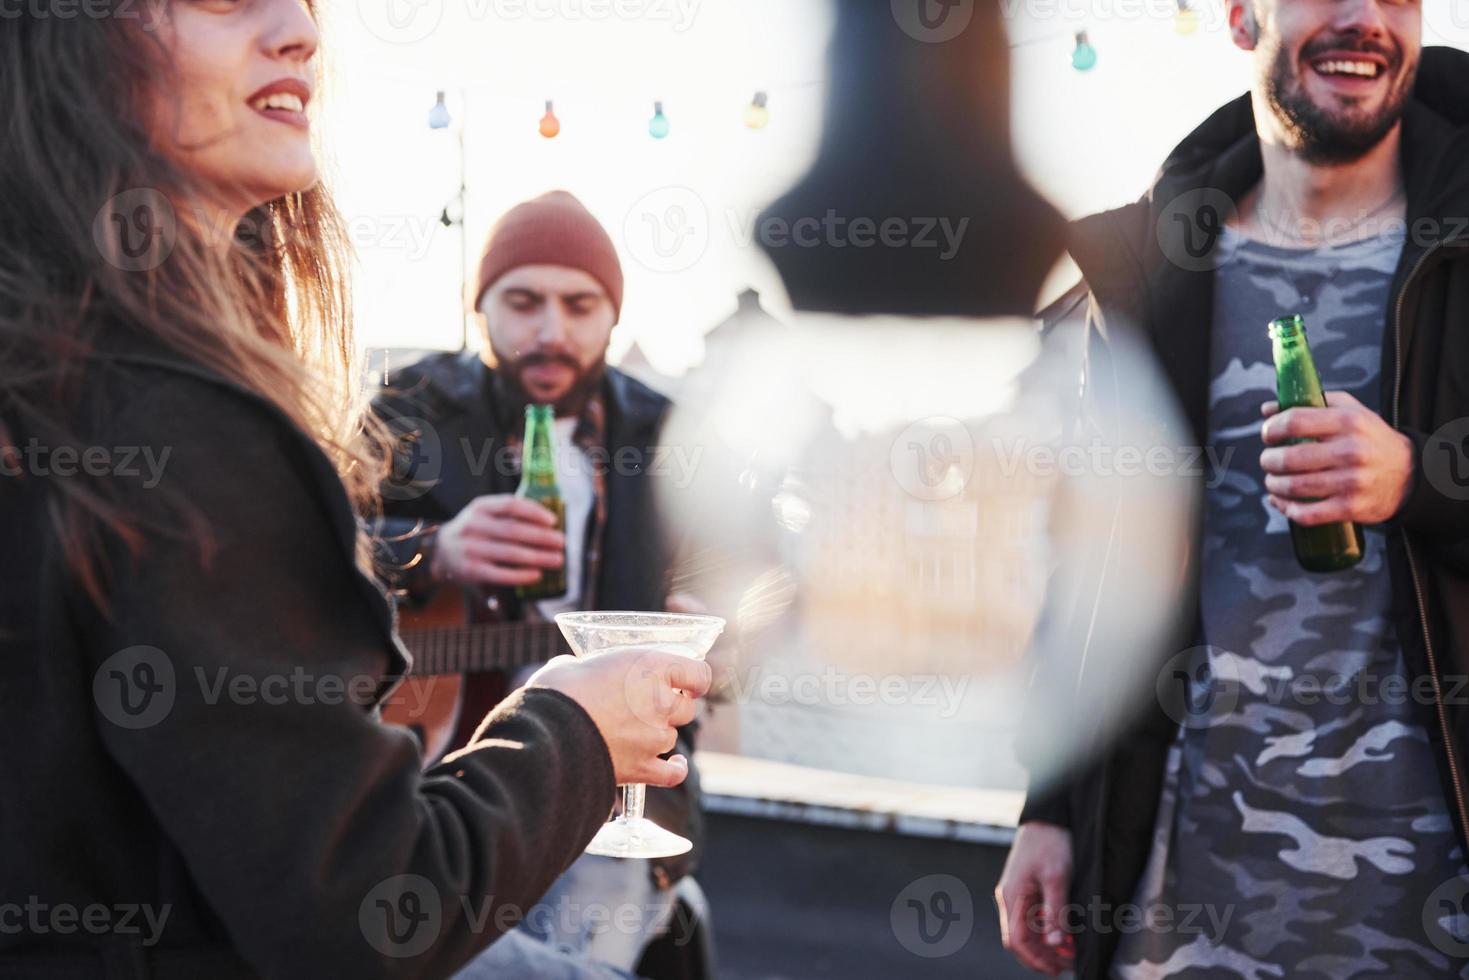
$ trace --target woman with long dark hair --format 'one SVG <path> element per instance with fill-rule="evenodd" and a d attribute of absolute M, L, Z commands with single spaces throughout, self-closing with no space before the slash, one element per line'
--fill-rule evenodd
<path fill-rule="evenodd" d="M 709 682 L 704 664 L 658 653 L 555 661 L 484 721 L 475 742 L 425 774 L 412 735 L 379 722 L 375 710 L 406 664 L 361 518 L 371 514 L 387 453 L 353 398 L 343 227 L 318 181 L 309 123 L 318 38 L 313 10 L 296 0 L 91 0 L 78 4 L 42 1 L 0 12 L 0 440 L 0 668 L 0 977 L 446 977 L 511 925 L 583 848 L 609 811 L 616 783 L 677 784 L 687 769 L 681 757 L 661 760 Z"/>

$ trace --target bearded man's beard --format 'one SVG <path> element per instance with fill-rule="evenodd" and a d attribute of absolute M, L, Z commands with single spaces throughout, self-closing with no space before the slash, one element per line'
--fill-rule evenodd
<path fill-rule="evenodd" d="M 601 384 L 606 372 L 605 350 L 588 369 L 568 355 L 535 353 L 517 358 L 507 352 L 502 351 L 491 344 L 497 363 L 496 372 L 502 387 L 502 394 L 511 403 L 509 407 L 519 416 L 527 405 L 541 401 L 529 393 L 523 381 L 524 371 L 536 365 L 561 364 L 576 372 L 576 379 L 566 393 L 554 405 L 557 417 L 573 417 L 580 414 L 587 401 Z"/>
<path fill-rule="evenodd" d="M 1371 51 L 1388 59 L 1388 65 L 1384 72 L 1391 84 L 1387 97 L 1379 108 L 1369 113 L 1326 110 L 1311 100 L 1297 71 L 1297 59 L 1283 46 L 1278 47 L 1266 79 L 1266 95 L 1273 110 L 1291 136 L 1290 147 L 1309 163 L 1332 165 L 1348 164 L 1359 160 L 1385 139 L 1402 118 L 1416 75 L 1417 63 L 1405 66 L 1402 52 L 1349 41 L 1340 43 L 1320 43 L 1310 46 L 1318 51 Z M 1300 60 L 1308 63 L 1312 56 L 1308 48 Z"/>

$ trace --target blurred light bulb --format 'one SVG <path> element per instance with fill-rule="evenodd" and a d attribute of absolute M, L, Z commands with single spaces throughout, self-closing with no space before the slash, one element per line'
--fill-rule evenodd
<path fill-rule="evenodd" d="M 546 104 L 546 112 L 539 125 L 540 135 L 548 139 L 554 139 L 561 132 L 561 124 L 554 112 L 552 101 L 548 100 Z"/>
<path fill-rule="evenodd" d="M 436 95 L 436 101 L 428 116 L 428 124 L 430 128 L 436 130 L 447 129 L 451 121 L 451 117 L 445 103 L 445 91 L 438 91 Z"/>
<path fill-rule="evenodd" d="M 1087 32 L 1083 30 L 1076 33 L 1076 47 L 1071 57 L 1072 65 L 1077 71 L 1086 72 L 1094 68 L 1098 59 L 1097 51 L 1089 42 Z"/>
<path fill-rule="evenodd" d="M 770 113 L 768 107 L 768 94 L 762 91 L 756 93 L 752 102 L 745 110 L 744 115 L 745 126 L 753 130 L 760 130 L 766 127 L 770 118 Z"/>
<path fill-rule="evenodd" d="M 1178 34 L 1186 36 L 1194 33 L 1198 30 L 1201 20 L 1199 11 L 1192 6 L 1189 0 L 1178 0 L 1178 9 L 1175 21 L 1175 29 Z"/>
<path fill-rule="evenodd" d="M 669 121 L 664 113 L 663 102 L 655 102 L 655 114 L 649 124 L 649 133 L 655 139 L 663 140 L 669 135 L 671 127 Z"/>

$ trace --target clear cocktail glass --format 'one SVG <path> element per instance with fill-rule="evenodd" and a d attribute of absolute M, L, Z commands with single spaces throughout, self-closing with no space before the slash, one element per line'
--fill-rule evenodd
<path fill-rule="evenodd" d="M 646 612 L 569 612 L 556 615 L 555 621 L 577 657 L 589 657 L 627 648 L 652 649 L 703 660 L 725 626 L 725 620 L 717 616 Z M 603 826 L 585 850 L 589 854 L 623 858 L 656 858 L 684 854 L 692 848 L 692 841 L 662 828 L 644 816 L 645 785 L 624 785 L 622 812 Z"/>

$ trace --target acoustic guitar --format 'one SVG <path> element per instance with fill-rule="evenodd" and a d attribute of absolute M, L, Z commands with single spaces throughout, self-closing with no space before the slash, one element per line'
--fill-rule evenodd
<path fill-rule="evenodd" d="M 493 603 L 484 594 L 448 587 L 439 589 L 431 601 L 423 607 L 400 606 L 399 635 L 415 659 L 409 674 L 382 708 L 382 720 L 414 729 L 422 744 L 425 764 L 432 764 L 450 750 L 467 744 L 486 714 L 508 694 L 511 677 L 520 668 L 571 652 L 555 623 L 508 622 L 498 619 Z"/>

